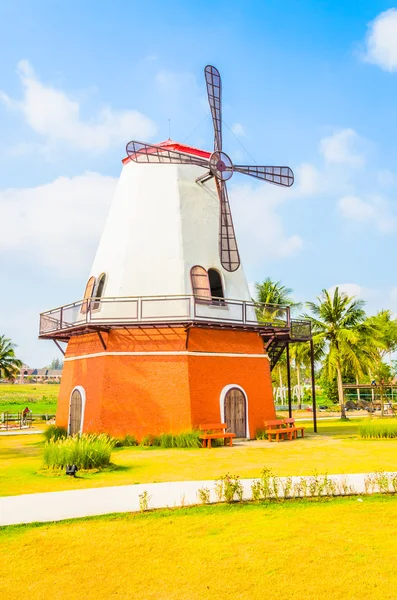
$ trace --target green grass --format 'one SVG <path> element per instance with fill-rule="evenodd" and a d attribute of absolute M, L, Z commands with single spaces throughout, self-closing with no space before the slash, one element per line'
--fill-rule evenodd
<path fill-rule="evenodd" d="M 0 412 L 20 412 L 27 406 L 31 409 L 34 414 L 55 414 L 59 392 L 59 385 L 55 384 L 0 384 Z"/>
<path fill-rule="evenodd" d="M 396 600 L 397 572 L 393 567 L 393 558 L 397 553 L 397 499 L 393 497 L 370 497 L 359 503 L 355 497 L 321 501 L 290 501 L 285 503 L 220 505 L 110 516 L 50 524 L 10 527 L 0 530 L 0 564 L 2 597 L 14 600 L 51 598 L 97 600 L 107 600 L 111 598 L 138 598 L 148 600 L 195 600 L 199 598 L 247 600 L 262 600 L 269 597 L 285 600 L 317 600 L 322 597 L 337 600 Z"/>
<path fill-rule="evenodd" d="M 298 475 L 311 475 L 315 470 L 319 473 L 352 473 L 397 470 L 396 441 L 391 439 L 364 440 L 358 436 L 359 419 L 344 421 L 339 420 L 319 422 L 319 435 L 312 435 L 308 423 L 306 438 L 278 443 L 265 441 L 249 442 L 231 447 L 216 447 L 209 450 L 204 448 L 192 449 L 127 447 L 115 448 L 110 459 L 116 466 L 97 473 L 79 473 L 76 479 L 64 476 L 50 476 L 41 470 L 44 439 L 42 435 L 32 435 L 0 436 L 0 495 L 10 495 L 142 483 L 191 480 L 214 480 L 231 471 L 242 478 L 258 477 L 265 466 L 278 476 Z"/>
<path fill-rule="evenodd" d="M 387 419 L 388 420 L 383 419 L 369 420 L 360 424 L 359 431 L 361 438 L 397 438 L 397 418 Z"/>

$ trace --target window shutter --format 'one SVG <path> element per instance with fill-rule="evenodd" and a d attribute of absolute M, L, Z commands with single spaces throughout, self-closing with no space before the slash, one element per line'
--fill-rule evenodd
<path fill-rule="evenodd" d="M 202 300 L 207 301 L 211 299 L 211 293 L 209 281 L 207 271 L 203 267 L 199 266 L 194 266 L 191 270 L 191 279 L 193 291 L 194 296 L 198 299 Z"/>

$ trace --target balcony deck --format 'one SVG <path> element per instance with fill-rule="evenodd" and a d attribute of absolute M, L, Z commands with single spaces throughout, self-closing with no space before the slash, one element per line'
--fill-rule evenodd
<path fill-rule="evenodd" d="M 199 298 L 192 295 L 181 296 L 132 297 L 106 298 L 82 300 L 41 313 L 40 320 L 39 338 L 63 341 L 67 342 L 72 336 L 121 328 L 140 328 L 189 327 L 193 326 L 257 331 L 267 341 L 276 335 L 280 340 L 291 341 L 306 341 L 311 339 L 311 330 L 309 321 L 291 320 L 289 306 L 271 305 L 231 299 L 207 298 Z"/>

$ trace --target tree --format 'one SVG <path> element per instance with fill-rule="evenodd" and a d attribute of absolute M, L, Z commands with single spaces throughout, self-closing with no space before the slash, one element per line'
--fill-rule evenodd
<path fill-rule="evenodd" d="M 368 361 L 375 356 L 375 349 L 381 346 L 379 329 L 367 319 L 364 309 L 365 302 L 342 293 L 336 288 L 332 297 L 327 290 L 323 290 L 321 296 L 317 298 L 318 303 L 312 302 L 306 303 L 313 314 L 304 316 L 311 320 L 315 343 L 323 350 L 325 358 L 323 368 L 330 381 L 336 373 L 338 389 L 338 395 L 342 418 L 346 418 L 342 381 L 343 372 L 348 368 L 361 375 L 365 366 L 364 359 Z"/>
<path fill-rule="evenodd" d="M 268 277 L 261 283 L 255 283 L 256 297 L 253 301 L 255 302 L 257 318 L 259 322 L 267 322 L 276 323 L 279 319 L 280 325 L 284 325 L 286 315 L 284 307 L 298 307 L 299 303 L 294 302 L 292 296 L 293 290 L 285 286 L 279 281 L 277 282 Z M 281 389 L 283 388 L 282 369 L 282 365 L 285 364 L 285 355 L 283 354 L 278 361 L 278 368 L 279 384 Z M 262 304 L 279 306 L 284 308 L 279 309 L 275 309 L 268 306 L 262 306 Z"/>
<path fill-rule="evenodd" d="M 61 370 L 63 367 L 63 363 L 59 358 L 55 357 L 54 357 L 51 362 L 48 366 L 49 369 L 54 370 Z"/>
<path fill-rule="evenodd" d="M 0 378 L 6 379 L 10 379 L 15 378 L 18 372 L 22 365 L 22 361 L 16 358 L 14 348 L 17 346 L 11 342 L 11 340 L 2 335 L 0 338 Z"/>
<path fill-rule="evenodd" d="M 294 302 L 291 295 L 293 290 L 281 284 L 281 282 L 276 282 L 268 277 L 261 283 L 255 283 L 256 297 L 254 301 L 265 304 L 271 304 L 287 306 L 298 306 L 298 303 Z"/>
<path fill-rule="evenodd" d="M 291 344 L 290 349 L 290 355 L 294 363 L 296 371 L 297 379 L 298 401 L 298 408 L 301 409 L 301 406 L 303 397 L 301 383 L 301 372 L 302 368 L 306 368 L 310 363 L 310 347 L 308 343 L 304 343 L 300 342 L 300 343 Z"/>
<path fill-rule="evenodd" d="M 383 347 L 380 351 L 380 355 L 382 359 L 387 353 L 389 356 L 389 364 L 392 366 L 391 354 L 397 350 L 397 319 L 392 319 L 392 315 L 390 310 L 381 310 L 376 315 L 369 317 L 368 321 L 380 331 L 383 343 Z"/>

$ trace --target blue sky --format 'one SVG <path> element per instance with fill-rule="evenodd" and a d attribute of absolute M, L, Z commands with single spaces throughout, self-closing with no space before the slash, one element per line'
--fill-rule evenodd
<path fill-rule="evenodd" d="M 295 170 L 297 184 L 288 192 L 236 175 L 230 183 L 229 192 L 244 268 L 251 284 L 270 276 L 293 288 L 299 300 L 312 299 L 324 289 L 343 284 L 345 290 L 367 299 L 369 313 L 385 306 L 397 312 L 396 236 L 397 146 L 397 8 L 382 1 L 289 1 L 149 2 L 25 2 L 0 4 L 0 279 L 0 330 L 19 344 L 18 353 L 30 366 L 43 366 L 59 353 L 51 342 L 37 341 L 38 312 L 81 298 L 120 169 L 126 142 L 133 138 L 155 143 L 166 139 L 171 118 L 171 138 L 210 150 L 212 134 L 202 69 L 209 63 L 217 66 L 223 78 L 225 135 L 224 148 L 237 162 L 265 164 L 287 164 Z"/>

